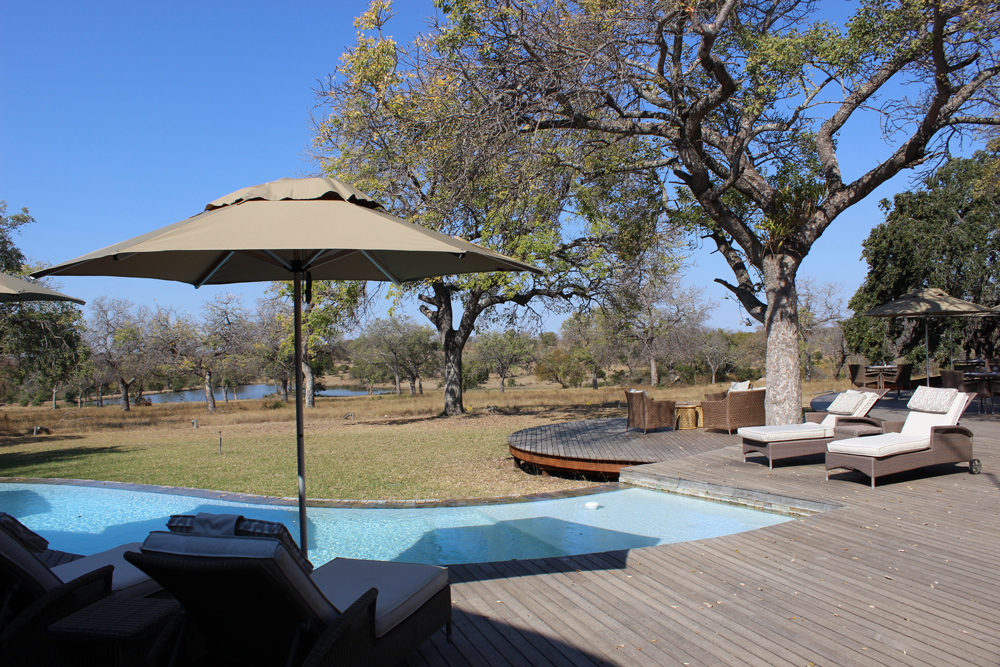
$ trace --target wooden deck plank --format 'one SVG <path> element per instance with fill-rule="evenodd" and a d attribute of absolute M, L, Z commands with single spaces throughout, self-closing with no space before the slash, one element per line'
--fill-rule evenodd
<path fill-rule="evenodd" d="M 927 632 L 941 627 L 911 627 L 903 620 L 911 620 L 898 613 L 898 609 L 885 604 L 885 600 L 863 599 L 849 594 L 858 590 L 853 587 L 833 598 L 830 589 L 814 576 L 822 571 L 806 576 L 789 576 L 783 572 L 777 575 L 765 571 L 761 566 L 750 564 L 750 549 L 743 549 L 739 555 L 744 559 L 737 560 L 726 551 L 705 549 L 700 554 L 712 556 L 712 569 L 724 576 L 756 575 L 767 580 L 769 591 L 779 593 L 781 611 L 828 628 L 840 626 L 838 632 L 863 643 L 875 643 L 871 630 L 877 628 L 880 642 L 899 647 L 913 646 L 921 642 Z M 947 637 L 942 639 L 939 645 L 931 648 L 932 664 L 961 664 L 952 662 L 953 655 L 961 655 L 964 650 L 961 646 L 949 646 Z M 752 562 L 760 564 L 764 558 L 755 558 Z M 891 656 L 892 661 L 899 660 L 898 656 Z M 833 624 L 834 613 L 839 620 Z M 980 657 L 988 657 L 990 651 Z"/>
<path fill-rule="evenodd" d="M 649 479 L 678 480 L 837 504 L 841 508 L 753 531 L 702 541 L 575 557 L 452 567 L 457 644 L 447 645 L 441 632 L 405 664 L 450 667 L 509 665 L 512 652 L 520 662 L 579 667 L 594 665 L 748 665 L 762 667 L 816 664 L 829 665 L 941 667 L 998 666 L 1000 656 L 1000 417 L 972 414 L 961 421 L 975 433 L 975 456 L 983 461 L 984 474 L 971 476 L 961 464 L 883 478 L 872 492 L 864 475 L 848 472 L 825 481 L 821 458 L 768 468 L 756 462 L 743 463 L 737 437 L 692 431 L 637 434 L 633 443 L 618 439 L 598 451 L 634 454 L 661 437 L 674 436 L 658 462 L 633 468 Z M 544 445 L 575 451 L 589 430 L 581 427 L 566 442 Z M 689 447 L 688 439 L 716 435 L 710 450 Z"/>

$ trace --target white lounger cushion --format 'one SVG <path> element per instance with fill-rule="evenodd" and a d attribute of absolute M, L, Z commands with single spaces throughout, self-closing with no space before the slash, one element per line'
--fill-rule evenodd
<path fill-rule="evenodd" d="M 807 423 L 788 425 L 760 426 L 752 427 L 740 427 L 737 434 L 746 439 L 761 442 L 776 442 L 783 441 L 828 438 L 834 438 L 834 424 L 827 425 L 826 421 L 832 417 L 835 424 L 835 415 L 830 415 L 824 419 L 824 423 Z"/>
<path fill-rule="evenodd" d="M 897 433 L 889 433 L 873 436 L 835 440 L 828 444 L 828 451 L 832 452 L 879 458 L 904 453 L 924 450 L 929 448 L 930 444 L 929 437 L 922 437 Z"/>
<path fill-rule="evenodd" d="M 857 392 L 849 391 L 840 394 L 835 398 L 827 408 L 827 412 L 836 415 L 856 415 L 857 410 L 865 400 L 866 397 Z"/>
<path fill-rule="evenodd" d="M 105 565 L 113 565 L 112 591 L 131 597 L 144 597 L 161 590 L 162 586 L 143 572 L 124 559 L 123 554 L 127 551 L 138 551 L 142 543 L 135 542 L 121 545 L 112 549 L 53 567 L 52 572 L 63 582 L 67 583 L 85 574 Z"/>
<path fill-rule="evenodd" d="M 926 412 L 911 410 L 908 414 L 900 433 L 907 435 L 924 437 L 929 440 L 932 426 L 938 426 L 953 425 L 958 424 L 967 402 L 967 395 L 951 389 L 952 395 L 952 401 L 946 413 Z M 934 388 L 921 387 L 925 389 L 936 389 Z"/>
<path fill-rule="evenodd" d="M 311 578 L 332 603 L 344 610 L 371 587 L 377 588 L 375 631 L 377 637 L 382 637 L 410 615 L 448 584 L 448 572 L 446 568 L 422 564 L 336 558 L 313 571 Z"/>
<path fill-rule="evenodd" d="M 127 544 L 51 568 L 46 567 L 35 555 L 27 550 L 4 531 L 0 530 L 0 550 L 18 566 L 34 579 L 41 588 L 47 592 L 105 565 L 114 565 L 112 580 L 112 591 L 132 597 L 142 597 L 154 592 L 161 590 L 161 586 L 141 571 L 125 561 L 122 555 L 125 551 L 136 550 L 140 545 L 136 543 Z"/>
<path fill-rule="evenodd" d="M 871 409 L 879 399 L 880 395 L 875 392 L 864 391 L 859 393 L 863 394 L 864 399 L 858 406 L 852 416 L 861 417 L 866 416 Z"/>

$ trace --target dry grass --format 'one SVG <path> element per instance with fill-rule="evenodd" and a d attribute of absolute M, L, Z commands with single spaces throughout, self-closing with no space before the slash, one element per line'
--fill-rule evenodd
<path fill-rule="evenodd" d="M 591 485 L 587 480 L 527 475 L 514 466 L 505 439 L 514 431 L 547 423 L 592 418 L 625 416 L 621 389 L 516 388 L 505 391 L 483 390 L 466 393 L 467 416 L 456 418 L 438 417 L 443 401 L 440 390 L 420 396 L 343 397 L 318 399 L 316 408 L 305 411 L 309 497 L 364 499 L 473 498 L 544 492 Z M 116 406 L 83 410 L 7 407 L 0 424 L 6 436 L 0 439 L 0 476 L 77 478 L 181 486 L 277 496 L 295 496 L 294 407 L 265 399 L 223 403 L 215 414 L 207 414 L 203 404 L 158 404 L 123 412 Z M 698 401 L 707 392 L 725 387 L 702 386 L 653 390 L 654 397 Z M 848 381 L 810 384 L 804 388 L 804 402 L 825 391 L 846 389 Z M 32 435 L 35 426 L 43 427 L 51 432 Z M 190 420 L 197 419 L 200 427 L 194 430 Z M 354 421 L 343 417 L 354 412 Z"/>

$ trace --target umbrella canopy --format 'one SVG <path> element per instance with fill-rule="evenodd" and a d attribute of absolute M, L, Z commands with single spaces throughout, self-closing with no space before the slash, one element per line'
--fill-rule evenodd
<path fill-rule="evenodd" d="M 0 302 L 53 301 L 68 301 L 77 303 L 85 306 L 85 301 L 65 295 L 38 284 L 20 279 L 0 272 Z"/>
<path fill-rule="evenodd" d="M 874 317 L 920 317 L 925 318 L 926 374 L 928 387 L 930 383 L 929 356 L 929 329 L 927 318 L 938 317 L 963 317 L 997 315 L 996 311 L 949 295 L 942 290 L 935 288 L 926 288 L 907 293 L 888 303 L 882 304 L 860 315 Z"/>
<path fill-rule="evenodd" d="M 85 275 L 153 278 L 183 282 L 195 285 L 292 280 L 294 284 L 297 449 L 300 534 L 301 547 L 307 549 L 301 356 L 301 278 L 324 280 L 387 280 L 397 283 L 445 275 L 497 271 L 540 271 L 534 267 L 460 239 L 417 226 L 378 210 L 380 206 L 357 189 L 331 178 L 284 179 L 236 191 L 208 204 L 203 212 L 185 220 L 46 269 L 33 275 Z"/>
<path fill-rule="evenodd" d="M 291 280 L 293 271 L 308 271 L 315 280 L 390 280 L 397 283 L 437 276 L 488 271 L 523 270 L 538 272 L 534 267 L 457 238 L 426 229 L 377 210 L 379 206 L 357 191 L 331 178 L 285 179 L 241 190 L 208 204 L 204 212 L 187 219 L 38 272 L 36 277 L 54 274 L 157 278 L 196 285 Z"/>

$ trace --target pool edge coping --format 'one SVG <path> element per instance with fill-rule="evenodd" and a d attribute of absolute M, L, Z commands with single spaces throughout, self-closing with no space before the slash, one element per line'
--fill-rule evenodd
<path fill-rule="evenodd" d="M 616 481 L 591 487 L 513 496 L 500 496 L 480 498 L 445 499 L 381 500 L 332 499 L 306 498 L 307 507 L 385 509 L 392 509 L 444 507 L 459 507 L 508 504 L 588 496 L 622 489 L 622 485 Z M 42 484 L 104 488 L 172 495 L 182 495 L 208 499 L 251 504 L 281 506 L 298 506 L 298 498 L 278 497 L 185 487 L 131 483 L 126 482 L 54 478 L 0 477 L 0 483 Z"/>
<path fill-rule="evenodd" d="M 623 470 L 622 479 L 592 487 L 514 496 L 455 499 L 374 500 L 324 499 L 307 498 L 307 507 L 374 509 L 392 509 L 476 506 L 510 504 L 590 496 L 631 487 L 645 488 L 788 516 L 809 516 L 843 507 L 843 505 L 762 492 L 750 489 L 698 482 L 681 478 L 666 478 Z M 172 495 L 178 495 L 251 504 L 277 506 L 297 506 L 297 499 L 193 488 L 108 481 L 55 478 L 0 477 L 0 483 L 42 484 L 106 488 Z"/>
<path fill-rule="evenodd" d="M 680 477 L 670 478 L 645 473 L 635 470 L 623 469 L 619 483 L 727 504 L 741 506 L 766 512 L 795 517 L 805 517 L 843 508 L 843 504 L 782 495 L 752 489 L 685 479 Z"/>

